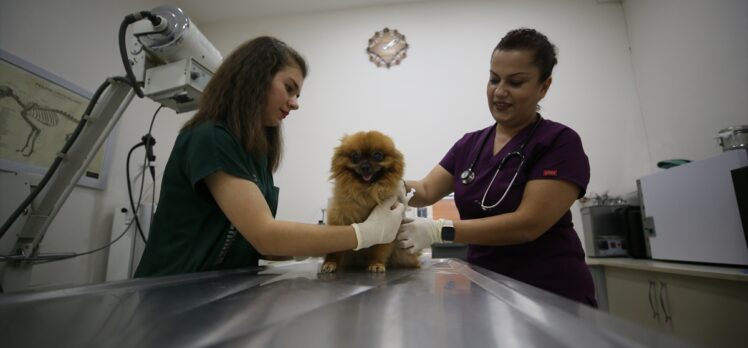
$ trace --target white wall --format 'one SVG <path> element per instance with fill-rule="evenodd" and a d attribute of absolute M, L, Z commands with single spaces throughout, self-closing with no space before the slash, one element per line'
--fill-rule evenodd
<path fill-rule="evenodd" d="M 580 133 L 593 168 L 589 192 L 619 194 L 634 190 L 634 179 L 655 169 L 656 160 L 675 157 L 698 158 L 717 152 L 710 139 L 722 127 L 746 122 L 746 6 L 744 1 L 689 2 L 657 0 L 599 4 L 593 0 L 446 1 L 218 23 L 197 23 L 202 31 L 225 54 L 249 38 L 265 34 L 280 37 L 307 57 L 311 70 L 302 92 L 301 108 L 285 120 L 286 156 L 275 178 L 281 190 L 278 218 L 315 223 L 329 195 L 328 170 L 333 147 L 344 133 L 376 128 L 391 135 L 407 158 L 406 177 L 419 178 L 426 174 L 462 134 L 492 123 L 484 95 L 490 52 L 506 31 L 523 25 L 545 32 L 559 48 L 559 64 L 554 73 L 554 82 L 542 106 L 544 117 L 570 125 Z M 116 33 L 123 16 L 132 11 L 152 8 L 157 2 L 144 0 L 127 2 L 82 0 L 65 1 L 37 0 L 30 2 L 2 0 L 0 15 L 0 47 L 91 91 L 107 76 L 120 75 L 122 70 L 116 47 Z M 76 188 L 45 238 L 41 251 L 84 251 L 108 242 L 113 208 L 127 202 L 123 163 L 128 150 L 145 132 L 156 104 L 149 101 L 134 101 L 122 119 L 116 138 L 110 178 L 105 191 Z M 33 286 L 60 286 L 103 281 L 106 252 L 34 268 Z M 386 26 L 403 32 L 411 46 L 404 63 L 388 70 L 371 65 L 364 51 L 369 36 Z M 158 161 L 163 168 L 179 128 L 189 116 L 162 110 L 155 128 Z M 731 40 L 718 40 L 714 33 L 727 35 Z M 631 36 L 632 61 L 627 34 Z"/>
<path fill-rule="evenodd" d="M 464 2 L 433 2 L 274 18 L 199 24 L 202 31 L 225 55 L 246 39 L 265 34 L 277 36 L 304 53 L 312 69 L 302 92 L 301 109 L 285 121 L 286 157 L 276 177 L 281 190 L 278 218 L 316 223 L 329 195 L 328 170 L 332 150 L 343 133 L 376 128 L 392 136 L 407 158 L 406 177 L 419 178 L 426 174 L 461 135 L 492 123 L 484 95 L 490 52 L 506 31 L 521 26 L 538 28 L 559 46 L 559 63 L 552 88 L 543 104 L 545 117 L 570 125 L 582 135 L 594 170 L 589 192 L 631 190 L 634 177 L 646 168 L 645 147 L 636 134 L 642 134 L 622 10 L 620 4 L 598 4 L 592 0 L 540 1 Z M 15 2 L 2 7 L 0 46 L 91 91 L 104 77 L 121 73 L 115 34 L 123 15 L 130 12 L 153 7 L 150 1 L 124 5 L 79 0 L 62 5 L 52 0 L 30 4 Z M 76 188 L 45 238 L 42 251 L 84 251 L 107 242 L 113 208 L 126 202 L 123 162 L 127 151 L 144 133 L 155 104 L 148 101 L 135 101 L 120 123 L 108 187 L 104 191 Z M 71 285 L 103 280 L 106 252 L 92 256 L 35 267 L 32 287 Z M 411 44 L 407 59 L 399 66 L 388 70 L 370 64 L 364 50 L 369 36 L 386 26 L 400 30 Z M 164 112 L 156 124 L 157 154 L 164 164 L 176 133 L 187 116 Z"/>
<path fill-rule="evenodd" d="M 559 47 L 559 63 L 550 92 L 542 104 L 544 116 L 575 128 L 581 135 L 592 162 L 593 178 L 589 188 L 591 192 L 634 190 L 634 176 L 646 171 L 648 161 L 629 56 L 623 15 L 620 4 L 598 4 L 594 1 L 544 1 L 458 2 L 448 1 L 382 7 L 258 20 L 245 20 L 201 25 L 201 30 L 223 51 L 227 52 L 249 38 L 265 34 L 281 38 L 305 55 L 311 68 L 301 96 L 301 108 L 285 120 L 286 157 L 276 177 L 281 190 L 278 218 L 315 222 L 329 195 L 329 160 L 339 138 L 346 132 L 377 129 L 391 135 L 406 157 L 406 178 L 421 178 L 433 168 L 455 141 L 465 133 L 492 124 L 485 94 L 491 51 L 508 30 L 522 26 L 534 27 L 543 32 Z M 369 63 L 365 50 L 369 37 L 386 26 L 398 29 L 410 44 L 408 56 L 401 65 L 388 70 Z"/>
<path fill-rule="evenodd" d="M 623 5 L 632 51 L 632 58 L 646 133 L 650 146 L 652 166 L 659 160 L 677 158 L 698 160 L 721 152 L 714 138 L 719 130 L 736 125 L 748 125 L 748 0 L 625 0 Z"/>

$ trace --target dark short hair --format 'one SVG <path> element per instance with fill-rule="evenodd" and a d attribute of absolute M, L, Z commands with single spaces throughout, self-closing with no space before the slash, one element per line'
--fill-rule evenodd
<path fill-rule="evenodd" d="M 262 36 L 243 43 L 225 58 L 207 85 L 199 102 L 199 108 L 195 115 L 182 127 L 188 129 L 207 121 L 213 121 L 225 125 L 244 146 L 247 151 L 258 158 L 266 158 L 271 170 L 275 171 L 279 166 L 282 155 L 283 140 L 280 127 L 266 127 L 262 125 L 262 117 L 267 101 L 268 91 L 275 75 L 281 70 L 289 66 L 298 67 L 305 78 L 307 74 L 307 65 L 304 59 L 297 51 L 278 39 L 267 36 Z"/>
<path fill-rule="evenodd" d="M 493 51 L 507 51 L 526 50 L 534 52 L 533 64 L 540 70 L 540 75 L 539 80 L 544 81 L 550 77 L 554 67 L 557 63 L 556 48 L 548 39 L 545 35 L 533 29 L 527 28 L 518 28 L 510 31 L 503 37 Z"/>

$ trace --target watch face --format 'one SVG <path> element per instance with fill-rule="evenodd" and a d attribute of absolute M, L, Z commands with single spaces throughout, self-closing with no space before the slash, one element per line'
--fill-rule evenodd
<path fill-rule="evenodd" d="M 393 65 L 399 64 L 406 56 L 406 52 L 409 46 L 404 35 L 400 34 L 397 30 L 390 30 L 389 28 L 385 28 L 381 31 L 376 32 L 372 38 L 370 38 L 367 50 L 371 61 L 380 67 L 383 66 L 389 68 Z"/>
<path fill-rule="evenodd" d="M 441 232 L 441 236 L 443 241 L 446 242 L 450 242 L 454 241 L 455 237 L 455 230 L 453 226 L 443 226 Z"/>

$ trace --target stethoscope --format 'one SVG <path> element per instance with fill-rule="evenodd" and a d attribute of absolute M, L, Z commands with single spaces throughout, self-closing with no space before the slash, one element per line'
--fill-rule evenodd
<path fill-rule="evenodd" d="M 531 131 L 518 149 L 506 155 L 500 162 L 488 186 L 487 186 L 481 201 L 475 203 L 479 203 L 482 210 L 487 211 L 492 209 L 499 205 L 503 201 L 518 175 L 525 161 L 523 150 L 533 135 L 542 118 L 539 114 L 538 118 L 535 122 Z M 494 205 L 487 206 L 485 202 L 488 193 L 499 172 L 500 172 L 506 162 L 512 157 L 516 157 L 520 159 L 520 163 L 516 171 L 509 184 L 500 198 Z M 471 184 L 475 178 L 475 173 L 473 169 L 491 133 L 490 130 L 483 138 L 476 155 L 468 168 L 460 174 L 460 179 L 463 185 Z"/>

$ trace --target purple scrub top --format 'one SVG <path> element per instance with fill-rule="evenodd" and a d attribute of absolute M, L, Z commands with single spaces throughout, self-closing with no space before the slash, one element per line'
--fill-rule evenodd
<path fill-rule="evenodd" d="M 476 219 L 515 211 L 520 204 L 526 182 L 530 180 L 552 179 L 572 182 L 580 188 L 579 198 L 584 197 L 590 177 L 590 166 L 579 136 L 574 130 L 562 124 L 541 118 L 536 130 L 532 133 L 533 123 L 516 134 L 494 157 L 492 150 L 494 145 L 495 125 L 464 135 L 441 160 L 440 165 L 453 175 L 455 202 L 462 220 Z M 567 211 L 551 228 L 534 241 L 517 245 L 497 246 L 469 245 L 467 258 L 469 262 L 582 303 L 597 306 L 592 278 L 585 261 L 585 255 L 572 223 L 571 212 Z M 501 160 L 510 152 L 517 151 L 524 142 L 528 142 L 523 151 L 525 163 L 501 204 L 488 211 L 483 211 L 479 204 Z M 485 200 L 485 206 L 491 206 L 497 202 L 508 186 L 521 161 L 514 155 L 504 166 L 497 176 Z M 474 159 L 475 181 L 466 185 L 460 181 L 460 174 L 469 168 Z M 485 144 L 480 151 L 481 144 Z"/>

